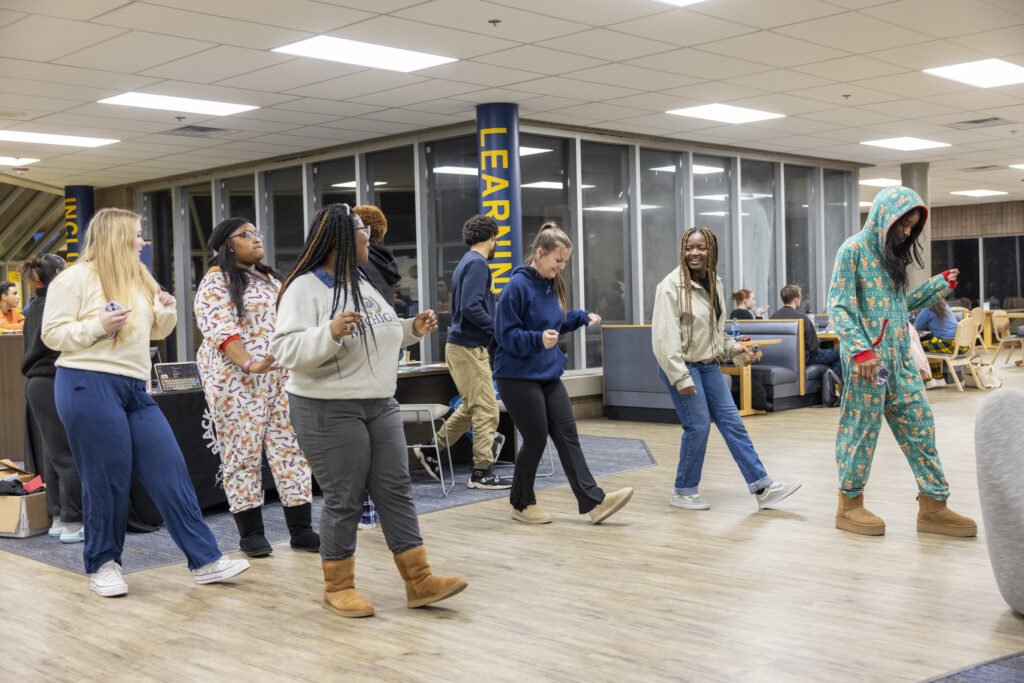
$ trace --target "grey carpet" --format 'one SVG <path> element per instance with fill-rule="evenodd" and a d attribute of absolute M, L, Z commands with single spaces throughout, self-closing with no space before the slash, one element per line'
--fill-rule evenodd
<path fill-rule="evenodd" d="M 593 476 L 600 477 L 658 464 L 643 440 L 592 436 L 580 436 L 581 443 Z M 447 497 L 443 496 L 438 482 L 419 469 L 412 471 L 413 494 L 418 513 L 424 514 L 444 509 L 508 496 L 508 490 L 474 490 L 465 486 L 470 476 L 471 463 L 455 465 L 455 485 Z M 129 573 L 184 562 L 184 558 L 164 528 L 152 533 L 127 535 L 123 556 L 123 571 Z M 78 573 L 83 573 L 82 544 L 61 544 L 58 539 L 44 535 L 24 539 L 0 538 L 0 549 Z M 220 549 L 225 553 L 238 551 L 238 536 L 234 521 L 225 506 L 206 511 L 204 518 L 216 537 Z M 275 545 L 289 539 L 280 504 L 268 502 L 263 513 L 267 540 Z M 549 463 L 553 460 L 555 473 L 552 477 L 537 477 L 537 490 L 567 484 L 566 478 L 550 444 L 538 472 L 550 471 Z M 323 498 L 315 497 L 313 505 L 314 527 L 318 523 Z M 503 476 L 512 478 L 512 467 L 497 470 Z"/>
<path fill-rule="evenodd" d="M 928 679 L 927 683 L 1019 683 L 1024 680 L 1024 651 L 1009 655 L 984 662 L 950 673 Z"/>

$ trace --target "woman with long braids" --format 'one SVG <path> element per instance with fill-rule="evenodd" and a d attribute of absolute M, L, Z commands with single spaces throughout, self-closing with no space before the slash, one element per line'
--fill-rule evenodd
<path fill-rule="evenodd" d="M 35 287 L 36 298 L 26 314 L 24 324 L 24 354 L 21 364 L 21 372 L 26 378 L 25 395 L 41 456 L 43 479 L 46 486 L 47 512 L 53 519 L 49 534 L 60 538 L 65 544 L 84 541 L 81 483 L 64 427 L 59 418 L 54 398 L 55 362 L 61 353 L 46 346 L 41 339 L 41 327 L 46 304 L 48 286 L 58 274 L 69 266 L 62 258 L 53 254 L 41 254 L 18 266 L 25 280 Z"/>
<path fill-rule="evenodd" d="M 630 486 L 606 495 L 596 483 L 582 453 L 569 397 L 561 378 L 567 358 L 557 345 L 558 337 L 586 325 L 595 325 L 601 322 L 600 316 L 584 310 L 567 311 L 564 283 L 560 275 L 572 254 L 572 244 L 567 235 L 553 223 L 544 223 L 536 236 L 524 265 L 515 268 L 498 301 L 494 321 L 496 347 L 494 374 L 501 397 L 517 428 L 523 434 L 523 442 L 516 459 L 510 498 L 513 520 L 529 524 L 551 523 L 551 518 L 537 503 L 534 490 L 535 473 L 550 435 L 571 489 L 577 500 L 580 514 L 589 514 L 592 524 L 599 524 L 623 507 L 634 494 Z"/>
<path fill-rule="evenodd" d="M 911 292 L 907 268 L 913 261 L 923 268 L 918 241 L 929 211 L 914 189 L 894 185 L 877 194 L 862 231 L 845 241 L 837 253 L 828 299 L 828 315 L 835 325 L 845 377 L 836 449 L 839 486 L 836 528 L 864 535 L 882 535 L 886 531 L 884 521 L 864 508 L 864 495 L 883 414 L 909 463 L 918 487 L 917 532 L 973 537 L 977 532 L 976 522 L 946 507 L 950 492 L 936 448 L 934 418 L 920 377 L 911 356 L 908 338 L 908 310 L 927 307 L 944 299 L 954 288 L 959 271 L 955 268 L 933 277 Z M 878 377 L 884 367 L 889 379 Z"/>
<path fill-rule="evenodd" d="M 725 300 L 722 281 L 717 275 L 718 249 L 716 237 L 709 229 L 693 227 L 685 232 L 680 245 L 680 266 L 668 274 L 657 286 L 652 323 L 652 345 L 659 367 L 658 376 L 668 389 L 683 429 L 679 459 L 671 504 L 685 509 L 704 510 L 712 506 L 698 491 L 712 419 L 724 439 L 760 509 L 773 507 L 801 487 L 801 482 L 773 481 L 766 471 L 752 443 L 731 395 L 730 388 L 718 364 L 738 359 L 746 365 L 754 361 L 752 355 L 724 331 Z"/>
<path fill-rule="evenodd" d="M 290 371 L 286 387 L 293 427 L 325 497 L 320 523 L 325 608 L 348 618 L 374 615 L 373 605 L 354 588 L 354 554 L 364 492 L 369 491 L 379 514 L 386 541 L 405 584 L 410 609 L 454 596 L 468 585 L 461 577 L 440 577 L 431 575 L 411 493 L 407 448 L 395 393 L 400 348 L 416 343 L 437 327 L 431 309 L 411 319 L 400 319 L 387 299 L 358 270 L 368 260 L 369 230 L 347 204 L 332 204 L 317 211 L 298 262 L 279 294 L 277 324 L 270 348 L 277 361 Z"/>
<path fill-rule="evenodd" d="M 268 351 L 273 330 L 281 275 L 262 261 L 264 249 L 261 235 L 246 218 L 227 218 L 214 228 L 208 245 L 214 254 L 212 266 L 200 282 L 194 302 L 195 318 L 204 338 L 196 357 L 216 432 L 224 489 L 239 532 L 241 550 L 251 558 L 270 555 L 272 547 L 265 537 L 263 519 L 262 455 L 264 451 L 280 497 L 293 548 L 317 553 L 320 539 L 311 526 L 312 491 L 310 467 L 298 445 L 288 417 L 288 400 L 284 388 L 287 376 Z"/>
<path fill-rule="evenodd" d="M 137 477 L 155 503 L 173 540 L 186 556 L 196 582 L 202 584 L 222 581 L 249 569 L 248 561 L 223 557 L 210 528 L 204 523 L 184 458 L 166 418 L 145 387 L 151 373 L 150 340 L 164 338 L 176 325 L 175 299 L 161 288 L 138 258 L 144 245 L 139 214 L 109 207 L 98 211 L 89 223 L 81 259 L 50 283 L 40 336 L 45 345 L 62 353 L 57 360 L 54 390 L 57 412 L 64 426 L 83 485 L 84 558 L 91 589 L 103 598 L 124 595 L 128 590 L 121 571 L 131 477 Z"/>

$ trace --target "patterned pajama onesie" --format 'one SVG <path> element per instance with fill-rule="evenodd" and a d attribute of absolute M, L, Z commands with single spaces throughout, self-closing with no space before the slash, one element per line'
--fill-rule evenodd
<path fill-rule="evenodd" d="M 230 510 L 234 513 L 261 506 L 263 502 L 261 467 L 264 448 L 281 502 L 286 508 L 312 502 L 310 466 L 300 449 L 289 419 L 288 399 L 284 389 L 287 378 L 285 370 L 249 375 L 228 358 L 221 347 L 236 335 L 253 358 L 260 359 L 269 354 L 269 342 L 274 329 L 279 281 L 251 277 L 244 293 L 246 317 L 240 322 L 228 288 L 228 278 L 217 268 L 213 268 L 205 276 L 199 286 L 194 304 L 196 320 L 204 338 L 197 354 L 197 363 L 202 377 L 208 405 L 212 413 L 222 465 L 221 472 Z"/>
<path fill-rule="evenodd" d="M 883 414 L 909 463 L 921 493 L 934 499 L 947 500 L 949 491 L 936 448 L 933 415 L 909 348 L 908 309 L 918 309 L 932 305 L 947 295 L 955 284 L 948 282 L 946 274 L 935 276 L 912 292 L 897 293 L 884 265 L 884 250 L 888 230 L 908 211 L 919 208 L 922 222 L 928 214 L 919 194 L 908 188 L 892 187 L 880 192 L 874 201 L 862 231 L 845 241 L 837 253 L 828 299 L 828 313 L 839 339 L 845 380 L 836 450 L 840 490 L 853 499 L 862 494 L 868 479 Z M 855 371 L 856 363 L 877 357 L 881 366 L 892 373 L 885 385 L 877 386 L 862 379 Z"/>

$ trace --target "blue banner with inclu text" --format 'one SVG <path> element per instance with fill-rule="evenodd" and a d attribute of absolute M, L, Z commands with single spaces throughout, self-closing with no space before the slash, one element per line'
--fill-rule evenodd
<path fill-rule="evenodd" d="M 519 153 L 518 104 L 510 103 L 489 103 L 477 105 L 477 135 L 479 170 L 480 213 L 494 218 L 499 226 L 495 255 L 490 264 L 494 291 L 499 294 L 509 281 L 513 267 L 522 263 L 522 224 Z"/>
<path fill-rule="evenodd" d="M 67 237 L 66 242 L 67 256 L 66 261 L 71 264 L 78 260 L 82 248 L 84 244 L 87 226 L 94 214 L 94 191 L 92 186 L 65 186 L 65 225 Z"/>

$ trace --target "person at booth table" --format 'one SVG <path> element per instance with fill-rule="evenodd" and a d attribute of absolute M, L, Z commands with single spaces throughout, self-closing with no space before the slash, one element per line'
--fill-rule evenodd
<path fill-rule="evenodd" d="M 756 305 L 756 300 L 753 292 L 748 289 L 741 289 L 731 294 L 735 307 L 729 314 L 729 318 L 738 320 L 749 319 L 762 319 L 769 308 L 768 304 L 757 308 Z"/>
<path fill-rule="evenodd" d="M 18 287 L 15 283 L 9 281 L 0 282 L 0 329 L 5 330 L 12 330 L 19 331 L 23 329 L 25 317 L 18 309 L 20 302 Z"/>
<path fill-rule="evenodd" d="M 157 506 L 171 536 L 187 558 L 196 582 L 203 584 L 226 580 L 250 568 L 248 562 L 223 556 L 209 527 L 204 523 L 184 458 L 164 414 L 145 388 L 151 373 L 150 340 L 165 338 L 176 325 L 175 298 L 162 290 L 139 259 L 143 245 L 140 216 L 132 211 L 108 208 L 98 211 L 89 223 L 81 259 L 56 277 L 49 286 L 41 333 L 43 344 L 58 351 L 54 392 L 58 415 L 64 425 L 82 483 L 84 530 L 84 559 L 92 590 L 105 598 L 128 593 L 121 571 L 129 495 L 133 474 L 140 481 Z"/>
<path fill-rule="evenodd" d="M 843 369 L 839 350 L 834 348 L 830 349 L 821 349 L 814 320 L 800 309 L 802 298 L 802 289 L 796 284 L 787 284 L 780 290 L 780 297 L 784 305 L 772 314 L 770 320 L 803 320 L 805 362 L 807 366 L 816 364 L 828 366 L 841 380 L 844 378 Z"/>
<path fill-rule="evenodd" d="M 269 352 L 270 337 L 274 329 L 280 273 L 262 262 L 264 248 L 261 234 L 246 218 L 226 218 L 213 229 L 208 246 L 213 253 L 212 266 L 199 284 L 193 306 L 196 322 L 204 337 L 196 358 L 216 432 L 224 490 L 240 536 L 240 549 L 249 557 L 264 557 L 274 550 L 264 535 L 262 465 L 264 452 L 282 504 L 292 548 L 312 552 L 319 551 L 319 536 L 311 529 L 312 487 L 310 466 L 299 447 L 288 417 L 288 399 L 283 388 L 288 377 Z"/>
<path fill-rule="evenodd" d="M 717 277 L 718 247 L 714 233 L 706 228 L 692 227 L 685 232 L 680 244 L 680 266 L 664 277 L 657 287 L 652 322 L 652 347 L 658 366 L 658 376 L 669 392 L 683 428 L 679 459 L 671 504 L 685 509 L 702 510 L 711 508 L 711 503 L 700 495 L 698 489 L 713 419 L 760 509 L 771 508 L 800 488 L 801 482 L 774 481 L 767 473 L 752 443 L 731 395 L 729 385 L 719 367 L 719 362 L 740 359 L 744 366 L 752 363 L 755 357 L 724 330 L 725 300 L 721 278 Z"/>

